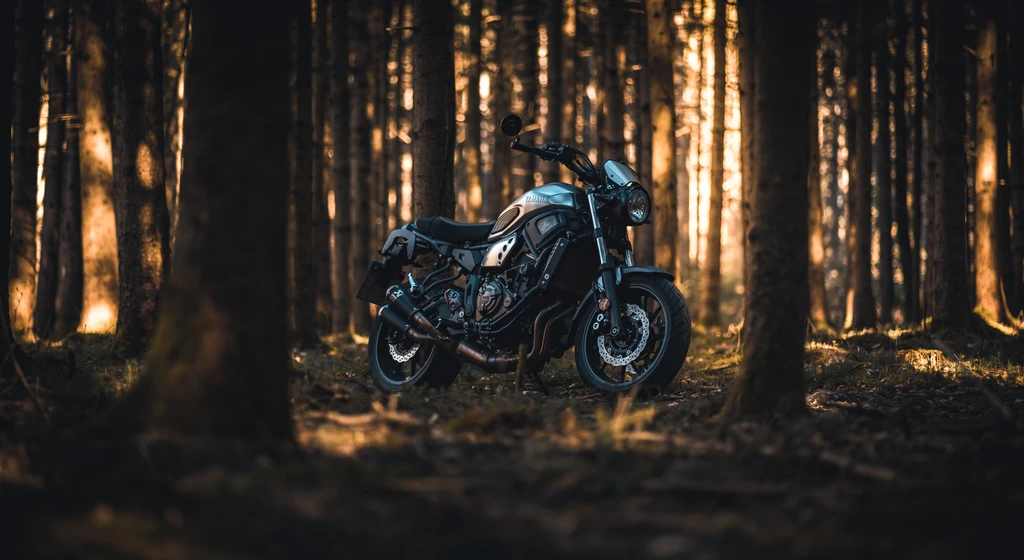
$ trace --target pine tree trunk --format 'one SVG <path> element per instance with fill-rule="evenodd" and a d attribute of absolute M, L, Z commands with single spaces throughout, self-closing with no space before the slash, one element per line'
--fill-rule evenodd
<path fill-rule="evenodd" d="M 652 155 L 652 196 L 654 203 L 653 224 L 655 243 L 655 265 L 671 272 L 677 272 L 676 242 L 678 230 L 674 184 L 676 172 L 674 97 L 672 74 L 672 49 L 674 29 L 669 0 L 646 0 L 646 11 L 648 38 L 648 66 L 650 74 L 651 86 L 650 94 L 652 131 L 651 137 Z"/>
<path fill-rule="evenodd" d="M 37 175 L 39 140 L 39 123 L 41 100 L 41 76 L 43 13 L 42 3 L 35 0 L 20 0 L 18 28 L 15 37 L 16 58 L 15 67 L 13 141 L 13 183 L 9 281 L 12 329 L 16 333 L 23 333 L 30 328 L 35 301 L 37 253 L 36 245 Z"/>
<path fill-rule="evenodd" d="M 537 114 L 538 66 L 537 54 L 538 46 L 538 22 L 536 6 L 534 0 L 524 0 L 513 4 L 511 16 L 513 28 L 514 70 L 511 76 L 517 86 L 513 90 L 513 111 L 523 117 L 526 124 L 534 122 Z M 517 153 L 512 159 L 513 173 L 512 182 L 513 198 L 517 197 L 535 186 L 534 173 L 538 160 L 530 155 Z"/>
<path fill-rule="evenodd" d="M 840 179 L 839 150 L 840 126 L 842 118 L 842 109 L 838 107 L 844 98 L 838 90 L 835 73 L 838 68 L 835 50 L 827 49 L 822 56 L 822 90 L 825 94 L 825 100 L 829 110 L 823 124 L 826 135 L 825 149 L 827 176 L 827 192 L 825 206 L 828 210 L 827 229 L 827 260 L 826 269 L 839 272 L 844 262 L 843 246 L 839 228 L 841 211 L 840 206 Z M 843 306 L 837 306 L 840 311 Z"/>
<path fill-rule="evenodd" d="M 497 7 L 498 17 L 494 53 L 496 72 L 493 80 L 491 108 L 491 112 L 494 118 L 500 118 L 510 110 L 512 86 L 511 82 L 512 46 L 510 42 L 512 30 L 511 13 L 508 3 L 499 1 Z M 509 145 L 509 139 L 504 136 L 496 126 L 494 130 L 494 145 L 492 149 L 492 170 L 490 186 L 484 197 L 484 218 L 488 220 L 496 219 L 512 198 L 512 160 Z"/>
<path fill-rule="evenodd" d="M 315 279 L 315 294 L 316 327 L 328 330 L 330 322 L 331 304 L 331 287 L 330 218 L 327 206 L 327 189 L 324 182 L 327 177 L 325 161 L 326 148 L 325 143 L 326 134 L 325 130 L 329 87 L 328 12 L 329 0 L 317 0 L 315 19 L 313 34 L 312 119 L 313 136 L 312 177 L 313 260 Z"/>
<path fill-rule="evenodd" d="M 754 147 L 756 135 L 755 108 L 754 104 L 756 91 L 755 77 L 756 65 L 756 18 L 757 0 L 737 0 L 738 31 L 737 35 L 739 96 L 741 123 L 741 153 L 740 157 L 741 175 L 741 200 L 740 205 L 741 217 L 743 265 L 742 269 L 743 303 L 740 317 L 745 317 L 745 311 L 750 294 L 749 275 L 749 234 L 752 190 L 756 182 L 756 164 Z"/>
<path fill-rule="evenodd" d="M 923 11 L 922 0 L 913 0 L 912 6 L 914 21 L 914 100 L 913 131 L 914 145 L 912 157 L 913 182 L 911 186 L 911 241 L 913 250 L 911 263 L 913 294 L 908 294 L 910 301 L 910 314 L 911 322 L 916 323 L 922 319 L 921 304 L 922 289 L 921 256 L 921 248 L 925 245 L 923 235 L 924 206 L 923 206 L 925 174 L 924 158 L 926 150 L 926 144 L 924 138 L 924 120 L 925 112 L 924 91 L 925 87 L 923 53 L 924 42 L 923 35 Z"/>
<path fill-rule="evenodd" d="M 652 172 L 652 148 L 651 144 L 652 134 L 650 92 L 651 84 L 648 63 L 647 31 L 646 18 L 641 14 L 637 19 L 636 59 L 640 68 L 637 74 L 637 98 L 639 119 L 634 134 L 637 143 L 638 171 L 643 185 L 649 189 L 653 185 Z M 655 259 L 655 247 L 654 228 L 648 224 L 634 229 L 634 258 L 637 263 L 646 264 L 653 263 Z M 676 191 L 685 187 L 677 183 Z"/>
<path fill-rule="evenodd" d="M 916 277 L 913 270 L 914 264 L 914 248 L 911 243 L 910 222 L 907 199 L 908 171 L 907 159 L 909 155 L 908 148 L 906 112 L 907 95 L 906 88 L 906 42 L 908 29 L 905 11 L 901 9 L 897 11 L 895 54 L 893 65 L 894 75 L 896 79 L 893 98 L 894 104 L 893 121 L 894 139 L 895 143 L 894 216 L 897 231 L 896 238 L 899 249 L 899 258 L 903 281 L 902 313 L 904 324 L 911 324 L 915 321 Z"/>
<path fill-rule="evenodd" d="M 161 288 L 168 272 L 169 242 L 169 223 L 163 167 L 162 56 L 160 33 L 161 10 L 158 0 L 127 0 L 115 3 L 115 43 L 118 53 L 114 67 L 115 90 L 113 140 L 114 172 L 114 203 L 116 226 L 119 289 L 117 334 L 128 353 L 139 353 L 144 350 L 156 325 Z"/>
<path fill-rule="evenodd" d="M 963 5 L 954 0 L 933 0 L 930 20 L 933 24 L 934 66 L 935 78 L 934 101 L 936 109 L 937 177 L 934 206 L 934 242 L 928 250 L 934 255 L 933 262 L 931 306 L 932 327 L 965 330 L 971 317 L 967 287 L 968 264 L 966 260 L 967 247 L 966 214 L 966 159 L 964 143 L 965 131 L 965 70 Z"/>
<path fill-rule="evenodd" d="M 10 371 L 9 354 L 15 345 L 10 325 L 9 275 L 0 273 L 0 355 L 4 365 L 0 369 L 0 378 Z M 13 192 L 11 158 L 3 156 L 0 160 L 0 196 L 4 200 L 10 200 Z M 0 247 L 10 247 L 11 205 L 0 203 Z M 6 37 L 15 36 L 17 3 L 11 2 L 4 6 L 4 18 L 0 22 L 3 26 L 1 30 Z M 14 123 L 13 104 L 6 102 L 0 105 L 0 126 L 9 131 Z M 4 60 L 14 60 L 17 55 L 17 49 L 14 41 L 4 40 L 0 56 Z M 14 88 L 14 77 L 12 72 L 0 72 L 0 91 L 11 92 Z M 10 154 L 12 149 L 11 134 L 0 134 L 0 153 Z M 0 251 L 0 271 L 9 270 L 11 262 L 10 251 Z"/>
<path fill-rule="evenodd" d="M 250 439 L 290 439 L 292 432 L 287 391 L 287 307 L 285 299 L 285 252 L 288 188 L 289 74 L 289 19 L 276 10 L 244 10 L 225 2 L 197 2 L 193 10 L 193 49 L 189 55 L 186 94 L 184 163 L 179 202 L 179 224 L 173 273 L 144 378 L 136 386 L 125 411 L 142 421 L 134 427 L 190 436 Z"/>
<path fill-rule="evenodd" d="M 482 54 L 481 35 L 483 23 L 482 10 L 483 0 L 470 0 L 469 27 L 467 105 L 465 120 L 465 141 L 462 154 L 465 173 L 465 182 L 468 195 L 466 212 L 467 222 L 481 222 L 482 196 L 481 124 L 480 95 L 481 61 Z M 484 216 L 484 221 L 492 219 L 497 216 Z M 549 50 L 549 74 L 551 70 L 550 63 L 551 59 Z M 547 88 L 552 89 L 551 77 Z M 555 3 L 560 7 L 560 1 Z M 549 35 L 549 49 L 551 40 Z"/>
<path fill-rule="evenodd" d="M 180 174 L 181 140 L 180 132 L 179 111 L 183 112 L 183 92 L 179 90 L 185 69 L 184 62 L 188 39 L 190 4 L 191 0 L 164 0 L 163 5 L 163 42 L 162 46 L 164 58 L 163 87 L 165 189 L 170 220 L 170 243 L 173 251 L 177 198 Z"/>
<path fill-rule="evenodd" d="M 348 206 L 352 191 L 349 154 L 350 114 L 350 102 L 348 84 L 349 67 L 348 14 L 348 0 L 333 0 L 331 8 L 331 71 L 330 75 L 333 155 L 332 160 L 332 183 L 334 215 L 331 219 L 332 255 L 332 332 L 346 333 L 350 331 L 350 323 L 352 300 L 352 275 L 349 246 L 349 239 L 351 232 L 351 214 Z"/>
<path fill-rule="evenodd" d="M 413 144 L 413 214 L 417 217 L 440 215 L 451 218 L 454 212 L 453 160 L 455 123 L 454 68 L 452 44 L 453 31 L 451 10 L 446 6 L 440 7 L 429 0 L 414 0 L 413 65 L 413 87 L 416 97 L 413 109 L 412 138 Z"/>
<path fill-rule="evenodd" d="M 545 10 L 545 25 L 547 32 L 547 84 L 544 89 L 547 111 L 543 136 L 544 141 L 569 142 L 562 135 L 562 100 L 564 92 L 563 63 L 564 58 L 562 28 L 563 0 L 547 0 Z M 559 181 L 562 166 L 555 162 L 542 162 L 537 164 L 542 172 L 544 182 Z"/>
<path fill-rule="evenodd" d="M 716 0 L 714 22 L 714 104 L 712 120 L 711 177 L 709 199 L 709 209 L 706 258 L 702 272 L 700 322 L 705 326 L 716 326 L 720 324 L 720 315 L 719 308 L 721 284 L 721 244 L 724 168 L 725 103 L 726 89 L 725 76 L 727 29 L 725 0 Z"/>
<path fill-rule="evenodd" d="M 892 100 L 889 71 L 888 34 L 883 23 L 879 33 L 879 42 L 876 49 L 877 117 L 878 126 L 876 155 L 877 159 L 876 178 L 878 193 L 878 211 L 877 228 L 879 236 L 879 263 L 878 267 L 879 285 L 879 309 L 878 322 L 885 326 L 891 324 L 894 295 L 893 250 L 892 228 L 893 218 L 891 166 L 890 104 Z"/>
<path fill-rule="evenodd" d="M 49 14 L 46 33 L 50 36 L 49 47 L 45 54 L 48 96 L 48 116 L 45 157 L 43 174 L 45 187 L 43 202 L 44 213 L 40 233 L 39 267 L 37 280 L 36 301 L 33 318 L 33 332 L 39 339 L 48 339 L 55 325 L 55 308 L 59 269 L 58 264 L 62 193 L 62 175 L 66 86 L 67 82 L 65 42 L 67 19 L 67 8 L 65 2 L 52 0 L 46 3 L 46 9 Z"/>
<path fill-rule="evenodd" d="M 117 320 L 118 294 L 118 262 L 113 195 L 113 175 L 111 135 L 112 111 L 110 106 L 112 73 L 111 35 L 105 23 L 113 18 L 112 7 L 106 0 L 75 0 L 75 53 L 78 77 L 76 83 L 79 114 L 81 121 L 79 152 L 82 217 L 84 293 L 81 329 L 92 332 L 106 332 L 114 326 Z"/>
<path fill-rule="evenodd" d="M 63 172 L 61 184 L 62 200 L 58 265 L 60 272 L 57 285 L 55 329 L 51 336 L 55 339 L 61 339 L 74 332 L 82 321 L 83 278 L 82 209 L 79 156 L 80 117 L 78 111 L 76 82 L 78 61 L 72 56 L 70 67 L 66 103 L 67 120 Z M 77 44 L 72 21 L 71 45 Z"/>
<path fill-rule="evenodd" d="M 831 323 L 828 311 L 827 295 L 825 285 L 825 258 L 823 228 L 823 214 L 820 171 L 821 155 L 819 133 L 819 119 L 817 53 L 815 53 L 815 63 L 811 68 L 809 103 L 811 111 L 809 119 L 809 131 L 808 202 L 809 262 L 808 275 L 809 281 L 810 311 L 809 316 L 813 328 L 820 330 L 831 330 Z"/>
<path fill-rule="evenodd" d="M 974 224 L 975 290 L 978 311 L 991 320 L 1004 323 L 1008 317 L 1003 301 L 1003 294 L 999 230 L 999 207 L 998 194 L 1000 178 L 997 154 L 998 149 L 1006 149 L 998 141 L 1000 122 L 996 101 L 998 82 L 999 35 L 995 13 L 989 9 L 981 8 L 978 16 L 976 134 L 975 155 L 976 153 Z"/>
<path fill-rule="evenodd" d="M 368 108 L 371 98 L 368 78 L 372 68 L 370 61 L 370 44 L 366 8 L 357 2 L 350 5 L 349 12 L 351 64 L 351 71 L 350 154 L 351 187 L 350 198 L 342 202 L 340 209 L 351 212 L 351 234 L 348 239 L 353 279 L 358 281 L 369 266 L 370 220 L 370 201 L 373 185 L 371 161 L 371 123 Z M 352 300 L 352 333 L 365 335 L 369 333 L 370 320 L 368 304 L 360 300 Z M 427 142 L 442 141 L 443 137 L 439 136 Z"/>
<path fill-rule="evenodd" d="M 852 25 L 855 43 L 850 56 L 852 67 L 849 75 L 850 117 L 847 122 L 848 136 L 851 153 L 849 157 L 848 226 L 847 231 L 849 251 L 849 277 L 847 297 L 846 329 L 860 329 L 873 327 L 876 323 L 871 270 L 871 162 L 872 158 L 871 123 L 871 50 L 867 0 L 858 0 L 856 22 Z"/>
<path fill-rule="evenodd" d="M 793 215 L 806 215 L 808 208 L 808 120 L 811 114 L 808 97 L 810 70 L 814 50 L 813 29 L 808 2 L 795 0 L 783 3 L 756 0 L 755 96 L 757 182 L 751 190 L 751 211 L 748 254 L 750 291 L 745 310 L 742 363 L 721 415 L 727 422 L 746 417 L 787 417 L 806 412 L 804 389 L 804 344 L 808 307 L 808 227 L 806 219 L 792 219 Z"/>
<path fill-rule="evenodd" d="M 603 144 L 601 151 L 603 159 L 625 160 L 624 141 L 624 115 L 625 111 L 623 89 L 624 78 L 620 68 L 624 66 L 623 31 L 623 12 L 620 3 L 615 0 L 605 0 L 598 14 L 601 31 L 601 43 L 602 52 L 604 95 L 603 125 L 598 131 Z"/>

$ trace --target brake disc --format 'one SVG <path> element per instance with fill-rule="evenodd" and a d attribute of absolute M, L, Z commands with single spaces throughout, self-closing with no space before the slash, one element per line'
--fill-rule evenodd
<path fill-rule="evenodd" d="M 404 363 L 410 360 L 420 348 L 420 343 L 418 342 L 407 348 L 401 343 L 388 342 L 391 357 L 398 363 Z"/>
<path fill-rule="evenodd" d="M 626 316 L 631 320 L 634 331 L 640 333 L 640 337 L 634 346 L 627 351 L 622 351 L 609 347 L 605 335 L 599 336 L 597 340 L 598 353 L 604 362 L 615 367 L 628 366 L 640 356 L 645 348 L 650 335 L 650 321 L 643 309 L 635 304 L 627 304 Z"/>

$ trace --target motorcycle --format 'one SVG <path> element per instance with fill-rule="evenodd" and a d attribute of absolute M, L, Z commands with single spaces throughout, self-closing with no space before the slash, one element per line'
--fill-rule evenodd
<path fill-rule="evenodd" d="M 599 169 L 580 149 L 553 141 L 536 148 L 521 142 L 522 118 L 509 114 L 500 121 L 501 132 L 512 139 L 510 148 L 564 165 L 578 177 L 584 188 L 561 182 L 548 183 L 522 194 L 491 223 L 460 223 L 440 216 L 422 217 L 393 231 L 379 251 L 384 260 L 371 263 L 356 297 L 379 306 L 368 341 L 370 374 L 383 391 L 396 392 L 415 386 L 446 387 L 454 382 L 464 361 L 490 373 L 511 372 L 521 367 L 544 387 L 537 374 L 547 362 L 574 347 L 576 368 L 584 384 L 607 394 L 637 389 L 650 396 L 664 390 L 680 371 L 687 355 L 691 334 L 690 310 L 668 271 L 634 263 L 627 227 L 649 224 L 653 202 L 634 171 L 619 161 L 607 160 Z M 435 259 L 429 272 L 418 277 L 409 272 L 401 283 L 403 267 L 425 268 L 431 257 Z"/>

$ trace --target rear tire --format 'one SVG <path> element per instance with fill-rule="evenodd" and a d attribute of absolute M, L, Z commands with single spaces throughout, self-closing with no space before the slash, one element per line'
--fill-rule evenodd
<path fill-rule="evenodd" d="M 602 392 L 609 393 L 628 392 L 639 384 L 641 395 L 653 396 L 662 391 L 672 382 L 681 369 L 687 355 L 691 337 L 691 323 L 687 303 L 672 281 L 665 277 L 645 274 L 628 276 L 617 288 L 620 302 L 636 313 L 641 309 L 647 318 L 648 328 L 647 341 L 643 340 L 642 333 L 637 332 L 634 338 L 617 346 L 610 336 L 602 337 L 599 330 L 593 328 L 594 323 L 600 323 L 597 302 L 592 299 L 582 313 L 575 340 L 575 357 L 578 373 L 585 384 Z M 642 342 L 643 347 L 638 356 L 622 367 L 606 363 L 598 346 L 603 345 L 605 355 L 624 360 L 636 353 Z M 642 324 L 641 319 L 630 318 L 627 313 L 624 317 L 626 325 Z"/>
<path fill-rule="evenodd" d="M 370 375 L 381 390 L 391 393 L 398 392 L 414 387 L 447 388 L 456 380 L 461 368 L 461 362 L 445 350 L 434 345 L 421 343 L 418 350 L 408 361 L 400 363 L 392 356 L 388 336 L 394 337 L 394 332 L 376 317 L 371 328 L 368 347 Z M 408 344 L 408 341 L 398 340 L 397 344 Z"/>

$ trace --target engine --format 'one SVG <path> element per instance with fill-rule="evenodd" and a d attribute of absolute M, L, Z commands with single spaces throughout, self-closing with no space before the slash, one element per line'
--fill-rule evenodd
<path fill-rule="evenodd" d="M 490 319 L 497 319 L 513 306 L 516 300 L 516 294 L 509 289 L 507 278 L 503 275 L 486 278 L 479 288 L 477 295 L 477 320 Z"/>

